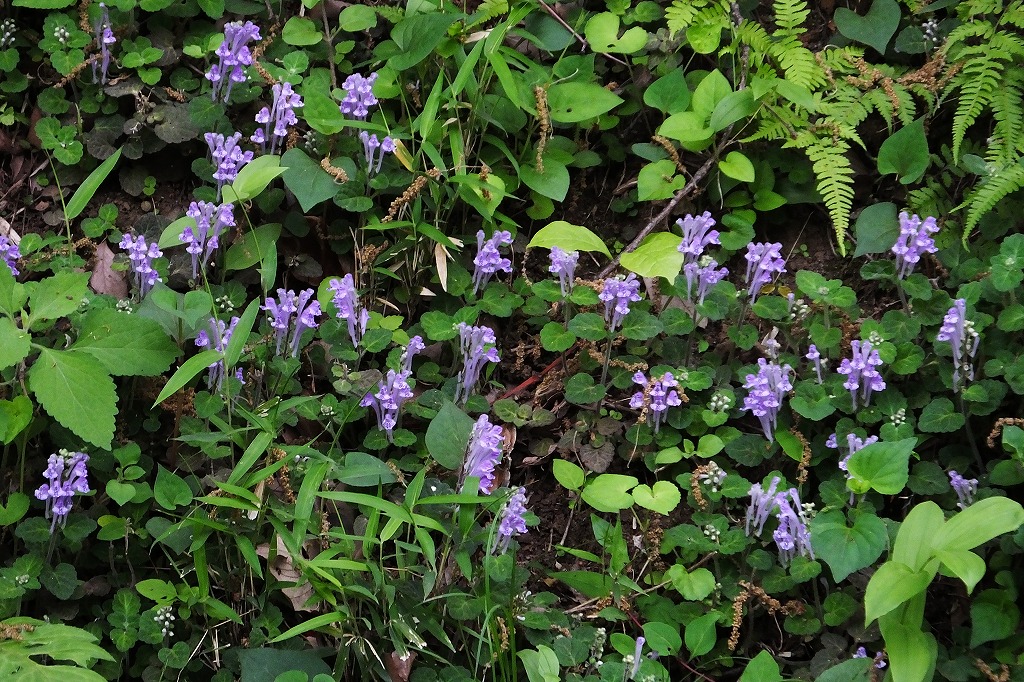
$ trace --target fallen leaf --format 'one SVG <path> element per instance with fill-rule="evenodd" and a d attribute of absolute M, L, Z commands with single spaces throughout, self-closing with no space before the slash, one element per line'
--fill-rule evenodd
<path fill-rule="evenodd" d="M 90 287 L 98 294 L 107 294 L 119 299 L 124 299 L 128 297 L 128 285 L 124 272 L 115 271 L 111 268 L 115 255 L 105 242 L 101 242 L 95 249 L 95 261 L 90 279 Z"/>
<path fill-rule="evenodd" d="M 415 657 L 415 653 L 409 651 L 404 658 L 396 652 L 392 652 L 384 659 L 384 663 L 392 682 L 408 682 Z"/>
<path fill-rule="evenodd" d="M 256 554 L 268 560 L 268 570 L 278 581 L 294 583 L 294 587 L 285 587 L 281 590 L 291 602 L 295 611 L 314 611 L 318 608 L 316 604 L 306 605 L 313 593 L 312 585 L 304 578 L 299 570 L 295 568 L 293 560 L 279 535 L 276 540 L 277 544 L 277 555 L 273 561 L 269 560 L 270 549 L 269 544 L 264 543 L 256 547 Z"/>

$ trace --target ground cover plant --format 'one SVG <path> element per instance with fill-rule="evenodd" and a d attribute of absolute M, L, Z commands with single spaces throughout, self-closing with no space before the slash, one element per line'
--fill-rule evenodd
<path fill-rule="evenodd" d="M 233 0 L 12 0 L 0 9 L 0 672 L 2 680 L 435 681 L 878 680 L 1018 680 L 1024 673 L 1019 597 L 1024 573 L 1024 351 L 1024 233 L 1024 3 L 998 0 L 868 0 L 843 7 L 799 0 L 611 0 L 576 3 L 416 0 L 359 4 Z"/>

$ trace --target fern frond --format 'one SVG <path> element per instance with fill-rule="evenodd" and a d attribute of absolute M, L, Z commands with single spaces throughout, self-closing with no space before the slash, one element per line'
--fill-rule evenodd
<path fill-rule="evenodd" d="M 799 39 L 794 36 L 789 36 L 773 42 L 769 53 L 780 65 L 784 71 L 786 79 L 798 85 L 812 89 L 816 86 L 824 83 L 825 79 L 824 71 L 816 61 L 812 52 L 803 46 Z"/>
<path fill-rule="evenodd" d="M 1007 78 L 993 95 L 991 102 L 994 124 L 986 156 L 987 160 L 998 165 L 1011 163 L 1024 154 L 1024 69 L 1012 68 L 1008 70 Z"/>
<path fill-rule="evenodd" d="M 805 0 L 774 0 L 775 21 L 778 28 L 777 35 L 797 36 L 803 32 L 802 27 L 810 12 Z"/>
<path fill-rule="evenodd" d="M 685 30 L 695 23 L 698 16 L 701 12 L 710 9 L 724 16 L 728 23 L 731 12 L 728 0 L 674 0 L 670 6 L 664 11 L 668 30 L 673 36 L 680 32 Z"/>
<path fill-rule="evenodd" d="M 953 123 L 953 150 L 955 159 L 959 161 L 959 152 L 967 130 L 976 120 L 985 107 L 991 100 L 997 90 L 1005 64 L 987 50 L 970 50 L 974 53 L 966 62 L 963 69 L 947 87 L 946 93 L 959 88 L 959 100 Z"/>
<path fill-rule="evenodd" d="M 790 146 L 804 147 L 805 152 L 812 164 L 812 169 L 816 177 L 818 191 L 821 195 L 834 226 L 841 255 L 846 255 L 845 235 L 849 227 L 854 195 L 854 172 L 847 154 L 849 147 L 845 140 L 820 139 L 807 135 L 800 135 Z"/>
<path fill-rule="evenodd" d="M 964 203 L 968 208 L 962 239 L 965 246 L 970 233 L 977 225 L 983 216 L 994 208 L 1004 198 L 1012 193 L 1024 188 L 1024 161 L 1019 161 L 1014 165 L 994 173 L 980 182 L 978 186 L 970 193 Z"/>

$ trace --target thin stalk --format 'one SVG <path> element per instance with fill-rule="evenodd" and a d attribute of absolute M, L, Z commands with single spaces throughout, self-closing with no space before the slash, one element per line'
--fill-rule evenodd
<path fill-rule="evenodd" d="M 974 455 L 980 473 L 985 473 L 985 468 L 984 463 L 979 450 L 971 425 L 969 413 L 961 391 L 958 395 L 958 401 L 961 412 L 965 420 L 965 424 L 967 435 L 973 455 Z"/>

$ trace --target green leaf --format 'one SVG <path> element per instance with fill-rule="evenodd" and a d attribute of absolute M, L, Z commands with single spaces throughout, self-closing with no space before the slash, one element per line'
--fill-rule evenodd
<path fill-rule="evenodd" d="M 1008 591 L 1004 590 L 986 590 L 977 597 L 971 604 L 971 615 L 972 627 L 969 648 L 974 649 L 987 642 L 1004 640 L 1019 632 L 1020 613 L 1019 608 Z"/>
<path fill-rule="evenodd" d="M 680 272 L 683 262 L 683 254 L 677 250 L 682 241 L 681 237 L 669 232 L 660 232 L 647 236 L 634 252 L 621 254 L 620 262 L 623 267 L 643 277 L 663 277 L 671 282 Z"/>
<path fill-rule="evenodd" d="M 122 148 L 119 148 L 116 152 L 103 161 L 98 167 L 94 169 L 78 188 L 65 208 L 65 218 L 70 221 L 77 218 L 86 207 L 120 158 Z"/>
<path fill-rule="evenodd" d="M 29 333 L 19 328 L 12 319 L 4 317 L 0 319 L 0 369 L 10 367 L 20 362 L 27 357 L 31 350 L 31 337 Z"/>
<path fill-rule="evenodd" d="M 380 459 L 367 453 L 359 452 L 350 452 L 345 455 L 344 464 L 337 469 L 336 476 L 339 481 L 353 487 L 367 487 L 393 483 L 397 480 L 393 471 Z"/>
<path fill-rule="evenodd" d="M 245 165 L 238 173 L 232 184 L 223 187 L 223 197 L 225 202 L 244 202 L 256 197 L 277 177 L 289 169 L 280 166 L 281 158 L 276 155 L 267 154 L 256 158 Z"/>
<path fill-rule="evenodd" d="M 338 192 L 339 187 L 334 178 L 302 150 L 297 147 L 286 151 L 281 159 L 281 163 L 287 166 L 287 170 L 283 173 L 282 178 L 286 187 L 295 195 L 304 213 L 308 213 L 317 205 L 334 197 Z"/>
<path fill-rule="evenodd" d="M 563 352 L 569 349 L 576 341 L 576 337 L 571 331 L 566 331 L 562 324 L 557 322 L 548 322 L 542 329 L 540 335 L 541 342 L 544 349 L 551 352 Z"/>
<path fill-rule="evenodd" d="M 178 507 L 188 505 L 194 498 L 193 492 L 184 479 L 162 466 L 159 465 L 155 483 L 153 487 L 154 499 L 161 507 L 169 511 L 173 511 Z"/>
<path fill-rule="evenodd" d="M 635 503 L 640 506 L 666 516 L 670 514 L 678 505 L 681 500 L 681 492 L 675 484 L 667 481 L 656 481 L 653 486 L 642 484 L 633 489 L 632 493 Z"/>
<path fill-rule="evenodd" d="M 1012 234 L 1001 241 L 999 253 L 991 257 L 991 282 L 996 289 L 1001 292 L 1008 292 L 1016 289 L 1024 280 L 1024 234 Z"/>
<path fill-rule="evenodd" d="M 699 143 L 709 140 L 713 137 L 714 133 L 706 124 L 706 115 L 691 111 L 684 111 L 672 115 L 662 123 L 658 130 L 660 135 L 676 140 L 682 143 Z"/>
<path fill-rule="evenodd" d="M 119 506 L 123 506 L 129 502 L 136 494 L 136 489 L 134 485 L 117 481 L 112 479 L 108 481 L 105 487 L 105 491 L 109 497 L 115 501 Z"/>
<path fill-rule="evenodd" d="M 154 407 L 158 405 L 183 387 L 205 369 L 224 357 L 220 352 L 213 350 L 205 350 L 190 358 L 180 365 L 161 391 L 154 403 Z"/>
<path fill-rule="evenodd" d="M 341 112 L 339 104 L 328 94 L 311 84 L 302 90 L 303 102 L 302 114 L 303 118 L 312 129 L 324 135 L 335 135 L 346 127 L 347 121 Z"/>
<path fill-rule="evenodd" d="M 682 69 L 671 69 L 663 76 L 659 78 L 646 88 L 643 95 L 644 103 L 667 114 L 673 114 L 685 111 L 690 103 L 691 95 L 689 88 L 685 80 L 685 75 Z"/>
<path fill-rule="evenodd" d="M 701 656 L 712 650 L 717 642 L 717 631 L 718 613 L 709 613 L 698 617 L 686 624 L 684 636 L 684 640 L 691 657 Z"/>
<path fill-rule="evenodd" d="M 568 380 L 565 385 L 565 397 L 568 402 L 578 405 L 589 405 L 599 401 L 606 395 L 606 387 L 603 385 L 596 385 L 593 377 L 585 373 L 577 373 Z"/>
<path fill-rule="evenodd" d="M 78 309 L 87 292 L 89 273 L 62 272 L 34 284 L 29 290 L 30 321 L 25 326 L 31 330 L 37 321 L 46 320 L 54 320 L 67 315 Z"/>
<path fill-rule="evenodd" d="M 925 682 L 932 679 L 937 655 L 937 644 L 933 635 L 921 631 L 920 625 L 905 623 L 898 614 L 894 613 L 880 619 L 880 627 L 886 647 L 893 682 Z"/>
<path fill-rule="evenodd" d="M 811 533 L 812 545 L 816 556 L 820 557 L 830 568 L 837 583 L 847 578 L 851 573 L 871 565 L 885 550 L 888 540 L 885 524 L 875 514 L 854 512 L 855 520 L 852 527 L 848 527 L 845 516 L 842 511 L 835 510 L 820 513 L 811 521 Z"/>
<path fill-rule="evenodd" d="M 985 560 L 971 551 L 963 550 L 940 550 L 936 551 L 936 556 L 948 570 L 964 582 L 968 593 L 972 592 L 974 588 L 984 575 L 986 570 Z"/>
<path fill-rule="evenodd" d="M 630 54 L 638 52 L 646 46 L 648 38 L 647 32 L 639 26 L 628 29 L 620 38 L 618 34 L 620 26 L 619 17 L 609 12 L 602 12 L 592 16 L 588 22 L 585 31 L 585 38 L 591 50 L 600 53 L 619 53 Z"/>
<path fill-rule="evenodd" d="M 42 407 L 55 419 L 85 441 L 105 450 L 110 448 L 114 433 L 117 410 L 115 383 L 94 358 L 83 352 L 74 350 L 58 351 L 42 347 L 39 357 L 28 372 L 29 386 Z"/>
<path fill-rule="evenodd" d="M 129 315 L 110 309 L 98 309 L 90 312 L 83 321 L 78 340 L 71 348 L 82 351 L 93 357 L 113 376 L 128 376 L 132 375 L 153 376 L 166 371 L 179 353 L 177 346 L 170 340 L 159 323 L 136 315 Z"/>
<path fill-rule="evenodd" d="M 298 16 L 292 16 L 286 23 L 282 31 L 282 38 L 286 44 L 297 46 L 306 46 L 315 45 L 323 40 L 324 34 L 317 29 L 316 24 L 311 20 L 307 18 Z"/>
<path fill-rule="evenodd" d="M 258 263 L 272 252 L 276 254 L 276 244 L 281 232 L 281 226 L 277 222 L 257 227 L 245 234 L 242 240 L 233 244 L 225 254 L 224 265 L 225 269 L 238 271 L 247 269 Z"/>
<path fill-rule="evenodd" d="M 0 527 L 5 527 L 15 524 L 23 518 L 28 510 L 30 501 L 28 496 L 19 492 L 14 492 L 8 497 L 6 506 L 0 504 Z"/>
<path fill-rule="evenodd" d="M 425 444 L 429 453 L 440 464 L 450 470 L 455 470 L 462 466 L 475 421 L 452 403 L 446 401 L 428 426 L 425 436 Z"/>
<path fill-rule="evenodd" d="M 578 123 L 604 114 L 623 102 L 622 98 L 596 83 L 566 82 L 552 85 L 548 90 L 547 95 L 550 119 L 559 123 Z"/>
<path fill-rule="evenodd" d="M 645 165 L 641 170 L 637 179 L 637 200 L 642 201 L 650 201 L 668 199 L 685 186 L 687 178 L 677 174 L 677 169 L 675 163 L 668 159 L 662 159 Z"/>
<path fill-rule="evenodd" d="M 790 402 L 792 409 L 803 417 L 812 421 L 820 421 L 834 413 L 836 409 L 828 395 L 827 391 L 823 386 L 811 381 L 801 381 L 796 386 L 795 395 Z"/>
<path fill-rule="evenodd" d="M 543 173 L 533 165 L 524 165 L 520 167 L 519 177 L 525 185 L 539 194 L 559 202 L 565 200 L 570 184 L 570 177 L 566 166 L 545 154 L 543 160 Z"/>
<path fill-rule="evenodd" d="M 964 415 L 956 409 L 953 403 L 949 398 L 942 397 L 934 399 L 924 407 L 918 421 L 918 428 L 925 433 L 949 433 L 957 431 L 964 426 Z"/>
<path fill-rule="evenodd" d="M 868 254 L 889 252 L 899 236 L 899 221 L 897 215 L 897 206 L 890 202 L 882 202 L 864 208 L 858 216 L 855 227 L 855 232 L 857 239 L 857 246 L 854 257 Z"/>
<path fill-rule="evenodd" d="M 602 474 L 597 477 L 583 489 L 582 498 L 585 502 L 598 511 L 611 513 L 626 509 L 633 505 L 633 498 L 628 491 L 637 485 L 638 479 L 632 476 L 616 474 Z"/>
<path fill-rule="evenodd" d="M 744 182 L 754 182 L 756 175 L 754 167 L 750 160 L 744 155 L 737 151 L 731 151 L 724 159 L 719 162 L 719 170 L 728 177 Z"/>
<path fill-rule="evenodd" d="M 403 71 L 421 63 L 447 35 L 447 29 L 465 15 L 435 11 L 428 13 L 408 15 L 398 23 L 392 31 L 391 36 L 402 52 L 388 59 L 388 66 L 398 71 Z"/>
<path fill-rule="evenodd" d="M 338 17 L 338 25 L 342 30 L 350 32 L 360 32 L 376 26 L 377 22 L 377 18 L 376 13 L 372 7 L 361 5 L 350 5 L 341 11 Z"/>
<path fill-rule="evenodd" d="M 935 539 L 936 550 L 956 551 L 972 549 L 1002 534 L 1013 532 L 1024 523 L 1024 509 L 1019 502 L 1003 497 L 992 497 L 976 502 L 947 521 Z"/>
<path fill-rule="evenodd" d="M 873 574 L 868 584 L 864 597 L 865 613 L 865 626 L 869 625 L 876 619 L 888 613 L 916 595 L 922 593 L 931 582 L 935 574 L 936 570 L 926 570 L 914 571 L 904 564 L 894 561 L 887 561 Z"/>
<path fill-rule="evenodd" d="M 762 650 L 748 663 L 739 679 L 739 682 L 781 682 L 783 679 L 780 673 L 778 664 L 768 651 Z"/>
<path fill-rule="evenodd" d="M 717 102 L 708 122 L 708 126 L 712 132 L 718 132 L 735 123 L 754 114 L 758 108 L 758 104 L 749 88 L 730 93 Z"/>
<path fill-rule="evenodd" d="M 69 600 L 82 582 L 78 579 L 76 570 L 71 564 L 61 563 L 52 569 L 45 567 L 39 578 L 40 582 L 55 598 L 64 601 Z"/>
<path fill-rule="evenodd" d="M 687 601 L 700 601 L 715 591 L 716 578 L 708 569 L 698 568 L 689 573 L 682 564 L 673 564 L 663 576 L 672 582 L 673 586 Z"/>
<path fill-rule="evenodd" d="M 620 332 L 624 338 L 631 340 L 643 341 L 648 340 L 653 338 L 662 332 L 663 327 L 658 318 L 645 311 L 633 309 L 623 320 Z"/>
<path fill-rule="evenodd" d="M 924 129 L 924 119 L 923 117 L 905 126 L 888 138 L 880 147 L 878 158 L 878 169 L 881 174 L 898 174 L 901 184 L 913 184 L 922 178 L 929 165 L 930 159 L 928 144 Z"/>
<path fill-rule="evenodd" d="M 846 464 L 851 478 L 847 485 L 856 492 L 862 493 L 871 488 L 884 495 L 896 495 L 903 491 L 909 477 L 909 459 L 917 442 L 916 437 L 892 442 L 879 442 L 868 445 L 852 455 Z"/>
<path fill-rule="evenodd" d="M 560 667 L 558 657 L 552 649 L 544 645 L 538 645 L 536 650 L 528 649 L 516 653 L 522 662 L 529 682 L 560 682 Z"/>
<path fill-rule="evenodd" d="M 141 580 L 135 586 L 136 591 L 142 596 L 153 601 L 158 605 L 166 605 L 174 602 L 177 598 L 177 591 L 172 583 L 168 581 L 154 578 Z"/>
<path fill-rule="evenodd" d="M 872 47 L 879 53 L 884 54 L 888 44 L 898 28 L 901 15 L 899 4 L 894 0 L 874 0 L 868 13 L 863 17 L 848 9 L 840 7 L 834 12 L 834 21 L 841 34 L 850 39 Z"/>
<path fill-rule="evenodd" d="M 605 339 L 608 335 L 605 320 L 601 315 L 594 313 L 581 313 L 574 316 L 570 321 L 568 326 L 570 331 L 579 338 L 594 341 Z"/>
<path fill-rule="evenodd" d="M 552 462 L 553 473 L 557 481 L 566 489 L 578 492 L 583 486 L 585 479 L 585 474 L 583 469 L 574 463 L 561 459 L 554 459 Z"/>
<path fill-rule="evenodd" d="M 62 9 L 70 6 L 74 4 L 74 0 L 12 0 L 12 6 L 17 7 L 24 7 L 34 9 Z"/>

